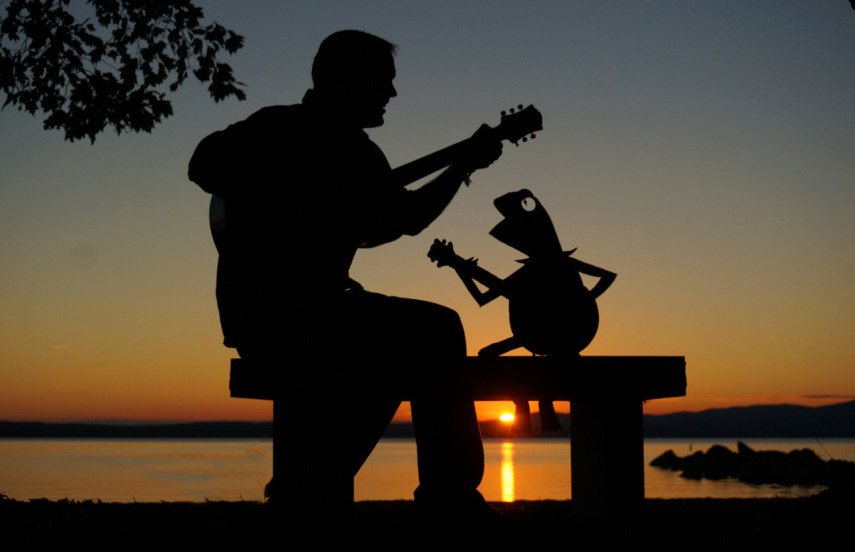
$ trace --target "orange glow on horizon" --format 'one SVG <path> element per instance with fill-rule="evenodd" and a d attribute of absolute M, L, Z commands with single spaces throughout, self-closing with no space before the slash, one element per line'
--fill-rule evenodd
<path fill-rule="evenodd" d="M 102 420 L 117 421 L 186 422 L 193 421 L 270 421 L 272 417 L 272 403 L 268 401 L 229 398 L 227 390 L 217 389 L 216 392 L 197 392 L 192 401 L 173 400 L 174 396 L 158 396 L 148 389 L 144 394 L 134 394 L 131 390 L 105 400 L 94 393 L 70 392 L 54 395 L 54 400 L 47 402 L 35 401 L 35 397 L 18 396 L 0 405 L 0 419 L 14 421 L 68 422 Z M 687 397 L 652 400 L 644 403 L 644 414 L 661 415 L 679 412 L 694 412 L 711 409 L 776 404 L 790 404 L 814 407 L 846 402 L 855 398 L 844 396 L 824 396 L 816 397 L 796 395 L 797 396 Z M 475 402 L 479 421 L 501 420 L 505 422 L 514 403 L 508 402 Z M 410 404 L 404 401 L 393 419 L 397 422 L 411 422 Z M 566 402 L 555 402 L 556 412 L 567 415 L 571 406 Z M 537 412 L 537 404 L 532 402 L 533 412 Z"/>

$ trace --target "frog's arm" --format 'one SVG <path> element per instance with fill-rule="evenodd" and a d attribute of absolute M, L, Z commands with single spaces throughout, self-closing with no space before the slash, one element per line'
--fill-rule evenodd
<path fill-rule="evenodd" d="M 594 299 L 598 298 L 602 293 L 606 291 L 616 279 L 616 274 L 596 266 L 571 258 L 575 265 L 578 272 L 591 276 L 598 277 L 600 281 L 589 291 Z"/>
<path fill-rule="evenodd" d="M 502 295 L 503 281 L 491 273 L 485 270 L 477 265 L 477 259 L 471 258 L 461 263 L 457 263 L 454 267 L 456 272 L 466 288 L 481 307 Z M 477 286 L 476 281 L 487 287 L 487 291 L 483 291 Z"/>
<path fill-rule="evenodd" d="M 504 284 L 502 280 L 491 273 L 478 266 L 476 258 L 464 259 L 454 252 L 453 243 L 438 239 L 433 242 L 427 256 L 440 267 L 449 266 L 453 268 L 463 282 L 466 288 L 481 307 L 503 294 Z M 476 284 L 476 281 L 488 288 L 486 292 L 482 292 Z"/>

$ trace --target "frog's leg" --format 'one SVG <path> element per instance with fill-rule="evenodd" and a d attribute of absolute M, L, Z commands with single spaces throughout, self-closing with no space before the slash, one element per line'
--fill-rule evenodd
<path fill-rule="evenodd" d="M 562 431 L 562 427 L 555 412 L 553 402 L 550 400 L 540 400 L 538 404 L 539 408 L 542 432 L 545 433 L 552 431 Z"/>
<path fill-rule="evenodd" d="M 510 430 L 510 434 L 517 436 L 530 435 L 532 432 L 530 407 L 527 400 L 522 399 L 513 400 L 515 406 L 514 421 Z M 481 349 L 478 354 L 479 357 L 488 357 L 499 356 L 505 353 L 522 346 L 518 338 L 514 337 L 510 337 Z"/>
<path fill-rule="evenodd" d="M 522 347 L 522 345 L 516 337 L 511 337 L 487 346 L 481 349 L 478 353 L 478 357 L 486 357 L 499 356 L 505 353 L 520 347 Z"/>
<path fill-rule="evenodd" d="M 532 434 L 531 414 L 529 405 L 526 400 L 515 400 L 514 402 L 515 408 L 514 419 L 509 433 L 513 436 L 524 436 Z"/>

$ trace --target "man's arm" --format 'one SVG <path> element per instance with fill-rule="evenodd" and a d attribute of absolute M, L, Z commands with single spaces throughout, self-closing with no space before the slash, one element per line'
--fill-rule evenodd
<path fill-rule="evenodd" d="M 436 178 L 418 189 L 410 192 L 410 212 L 404 223 L 403 233 L 409 235 L 415 235 L 419 233 L 436 219 L 444 210 L 456 194 L 462 183 L 468 181 L 470 174 L 476 170 L 488 167 L 499 158 L 502 152 L 502 143 L 491 136 L 491 130 L 488 126 L 484 125 L 473 135 L 470 149 L 465 159 L 452 165 Z"/>

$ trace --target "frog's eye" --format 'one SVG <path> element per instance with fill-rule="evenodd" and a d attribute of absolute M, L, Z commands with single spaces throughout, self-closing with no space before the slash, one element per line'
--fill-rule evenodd
<path fill-rule="evenodd" d="M 526 197 L 522 200 L 521 205 L 522 209 L 527 212 L 532 212 L 536 207 L 536 202 L 534 198 L 530 197 Z"/>

